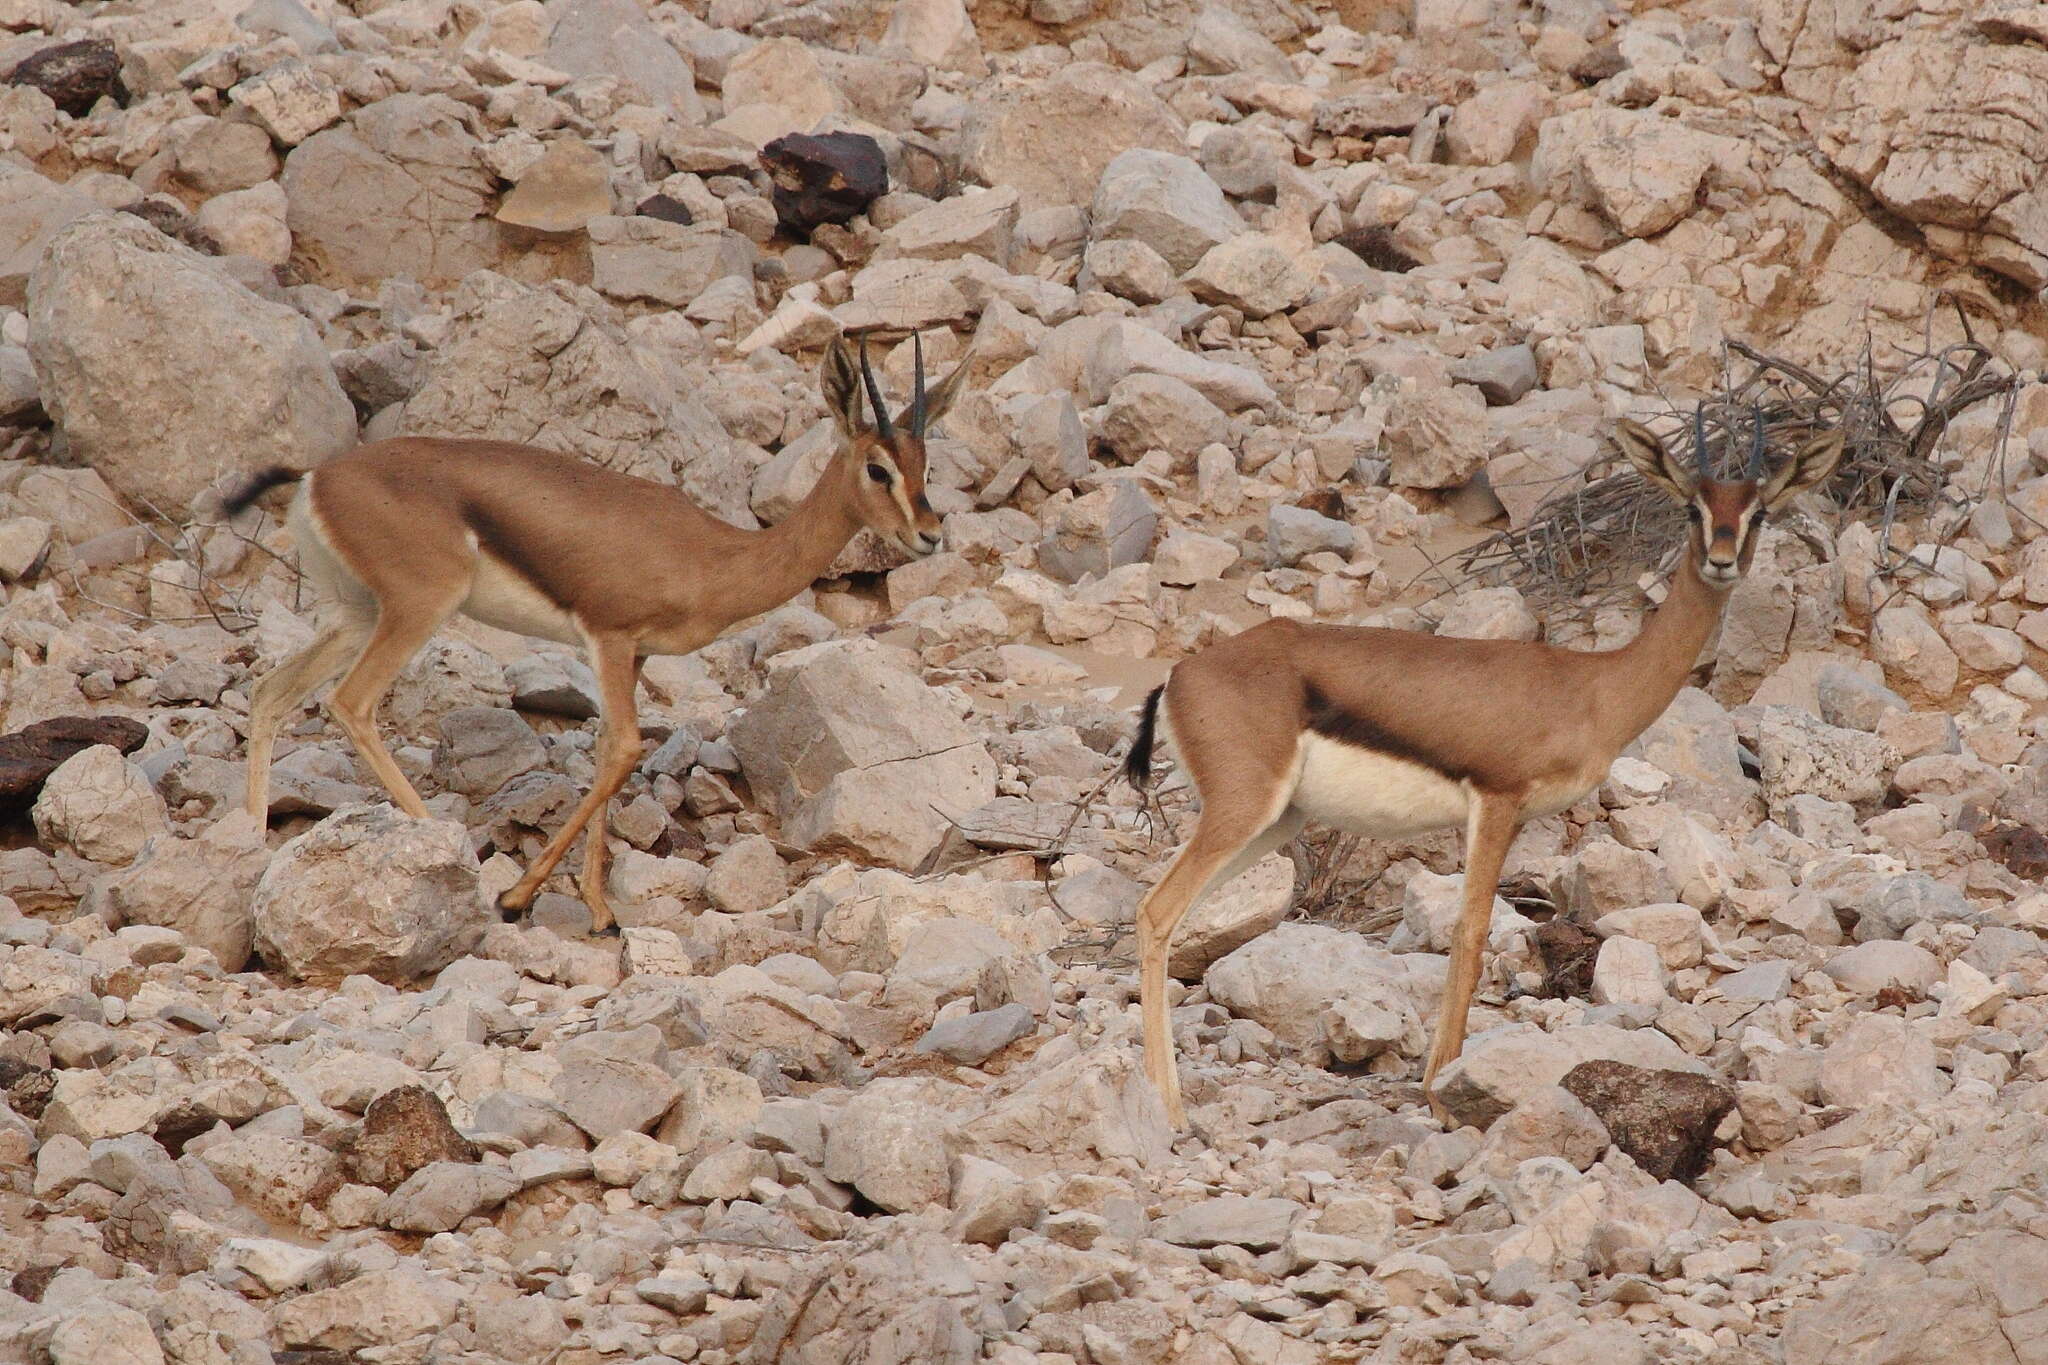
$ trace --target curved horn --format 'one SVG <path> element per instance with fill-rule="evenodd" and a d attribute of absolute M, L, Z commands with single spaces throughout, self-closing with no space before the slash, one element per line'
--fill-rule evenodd
<path fill-rule="evenodd" d="M 866 334 L 862 333 L 859 340 L 859 356 L 864 383 L 873 409 L 877 434 L 885 441 L 894 441 L 895 433 L 884 399 L 872 370 L 866 343 Z"/>
<path fill-rule="evenodd" d="M 1712 478 L 1713 474 L 1707 444 L 1704 402 L 1696 403 L 1694 422 L 1694 452 L 1696 465 L 1700 476 L 1703 480 Z"/>
<path fill-rule="evenodd" d="M 924 438 L 927 418 L 926 402 L 925 372 L 921 346 L 921 334 L 913 332 L 914 363 L 914 385 L 911 418 L 911 434 L 920 439 Z"/>
<path fill-rule="evenodd" d="M 1753 416 L 1754 426 L 1752 444 L 1746 477 L 1753 481 L 1761 478 L 1765 465 L 1766 449 L 1765 414 L 1762 404 L 1753 404 Z"/>

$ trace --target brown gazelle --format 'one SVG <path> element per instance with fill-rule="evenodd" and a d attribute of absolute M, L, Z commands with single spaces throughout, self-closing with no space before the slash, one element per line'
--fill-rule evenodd
<path fill-rule="evenodd" d="M 277 729 L 313 689 L 345 670 L 328 709 L 404 812 L 424 817 L 426 808 L 376 733 L 374 711 L 402 667 L 455 612 L 519 634 L 585 646 L 600 686 L 601 728 L 593 787 L 499 905 L 523 911 L 581 830 L 594 820 L 579 885 L 599 932 L 614 922 L 605 896 L 604 809 L 640 758 L 634 693 L 645 656 L 694 652 L 735 624 L 786 602 L 821 575 L 856 532 L 867 526 L 920 557 L 939 547 L 941 523 L 925 496 L 926 430 L 958 396 L 967 362 L 926 392 L 921 342 L 916 340 L 913 401 L 892 421 L 862 343 L 858 371 L 843 342 L 835 340 L 825 356 L 821 383 L 842 444 L 804 501 L 778 525 L 750 532 L 711 517 L 674 488 L 613 472 L 574 457 L 506 442 L 405 437 L 367 445 L 305 474 L 286 514 L 305 570 L 329 606 L 314 642 L 261 679 L 251 697 L 246 805 L 260 822 L 267 814 L 268 770 Z M 299 473 L 266 469 L 226 503 L 230 515 Z M 873 414 L 863 418 L 863 388 Z"/>
<path fill-rule="evenodd" d="M 1466 845 L 1464 893 L 1423 1087 L 1436 1114 L 1446 1117 L 1432 1086 L 1439 1069 L 1460 1053 L 1502 862 L 1523 822 L 1563 810 L 1598 785 L 1621 750 L 1661 714 L 1683 685 L 1751 558 L 1763 517 L 1829 476 L 1842 455 L 1841 433 L 1823 434 L 1766 476 L 1760 417 L 1746 470 L 1732 482 L 1711 478 L 1703 417 L 1694 417 L 1696 475 L 1640 424 L 1619 422 L 1616 442 L 1640 474 L 1687 507 L 1691 522 L 1685 553 L 1664 601 L 1628 646 L 1605 652 L 1578 652 L 1532 642 L 1447 638 L 1402 631 L 1269 621 L 1183 660 L 1146 701 L 1125 771 L 1136 786 L 1148 786 L 1155 725 L 1162 723 L 1203 802 L 1196 832 L 1139 906 L 1140 995 L 1147 1068 L 1177 1126 L 1185 1124 L 1167 1012 L 1166 973 L 1172 933 L 1191 906 L 1314 821 L 1383 839 L 1464 825 Z"/>

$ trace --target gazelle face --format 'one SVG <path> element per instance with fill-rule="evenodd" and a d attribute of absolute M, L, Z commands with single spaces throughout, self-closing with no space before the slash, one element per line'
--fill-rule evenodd
<path fill-rule="evenodd" d="M 861 341 L 858 371 L 843 341 L 836 338 L 826 354 L 821 377 L 822 390 L 847 446 L 841 456 L 851 462 L 854 507 L 863 524 L 918 558 L 934 552 L 942 542 L 941 520 L 926 498 L 927 451 L 926 434 L 929 424 L 943 414 L 957 396 L 968 369 L 966 357 L 945 380 L 926 392 L 921 343 L 914 335 L 915 373 L 913 402 L 891 419 L 868 359 L 864 336 Z M 872 422 L 863 415 L 863 396 L 872 408 Z"/>
<path fill-rule="evenodd" d="M 1694 468 L 1688 469 L 1653 432 L 1626 419 L 1617 424 L 1615 439 L 1640 475 L 1688 507 L 1688 555 L 1703 583 L 1719 591 L 1731 589 L 1749 568 L 1761 527 L 1768 516 L 1832 474 L 1843 454 L 1844 434 L 1838 429 L 1811 440 L 1778 468 L 1768 469 L 1760 412 L 1757 419 L 1745 478 L 1726 481 L 1705 477 L 1707 464 L 1704 417 L 1696 411 L 1694 429 Z"/>

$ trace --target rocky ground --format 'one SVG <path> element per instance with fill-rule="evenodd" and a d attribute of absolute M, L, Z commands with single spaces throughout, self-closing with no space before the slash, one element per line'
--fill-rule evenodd
<path fill-rule="evenodd" d="M 956 1362 L 1233 1365 L 1500 1360 L 1543 1365 L 2028 1365 L 2048 1359 L 2048 428 L 2047 5 L 2006 0 L 1412 0 L 812 0 L 0 0 L 0 580 L 0 1322 L 0 1358 L 33 1362 Z M 1128 921 L 1173 841 L 1108 774 L 1129 736 L 1128 708 L 1174 657 L 1267 615 L 1613 645 L 1638 610 L 1535 611 L 1512 586 L 1415 583 L 1428 564 L 1584 477 L 1613 417 L 1650 418 L 1720 382 L 1729 337 L 1826 369 L 1955 341 L 1961 316 L 2023 382 L 1954 423 L 1930 454 L 1946 492 L 1931 517 L 1809 507 L 1770 531 L 1696 680 L 1597 793 L 1518 842 L 1445 1133 L 1417 1084 L 1458 885 L 1454 837 L 1262 863 L 1195 919 L 1174 959 L 1192 1133 L 1174 1134 L 1139 1070 Z M 581 903 L 551 892 L 520 925 L 485 911 L 592 777 L 592 679 L 569 655 L 458 622 L 406 672 L 385 721 L 436 819 L 401 819 L 317 709 L 284 742 L 267 836 L 237 811 L 249 682 L 309 637 L 312 619 L 274 514 L 219 522 L 221 479 L 404 431 L 526 439 L 666 481 L 746 525 L 786 514 L 831 448 L 816 366 L 833 334 L 870 326 L 976 369 L 932 456 L 947 549 L 912 565 L 863 540 L 815 591 L 645 680 L 646 759 L 610 815 L 619 938 L 590 938 Z M 909 348 L 887 346 L 885 381 L 908 392 Z"/>

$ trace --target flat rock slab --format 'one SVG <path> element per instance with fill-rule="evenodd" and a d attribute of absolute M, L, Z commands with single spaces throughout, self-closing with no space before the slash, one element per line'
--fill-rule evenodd
<path fill-rule="evenodd" d="M 1262 1251 L 1278 1247 L 1285 1241 L 1294 1222 L 1302 1212 L 1302 1206 L 1287 1199 L 1223 1196 L 1184 1207 L 1153 1222 L 1151 1236 L 1176 1245 L 1195 1247 L 1235 1245 Z"/>
<path fill-rule="evenodd" d="M 1602 1120 L 1615 1144 L 1655 1179 L 1690 1182 L 1703 1171 L 1715 1143 L 1715 1130 L 1737 1101 L 1734 1088 L 1720 1079 L 1681 1071 L 1644 1068 L 1602 1058 L 1577 1064 L 1559 1083 Z"/>
<path fill-rule="evenodd" d="M 16 814 L 32 806 L 46 779 L 68 759 L 90 747 L 107 744 L 126 756 L 139 748 L 147 736 L 147 728 L 139 721 L 117 716 L 59 717 L 39 722 L 0 738 L 0 816 Z"/>

